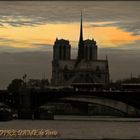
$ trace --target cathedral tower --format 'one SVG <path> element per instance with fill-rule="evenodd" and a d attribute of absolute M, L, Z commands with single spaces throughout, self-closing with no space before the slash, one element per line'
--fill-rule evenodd
<path fill-rule="evenodd" d="M 59 84 L 61 78 L 60 77 L 59 65 L 59 61 L 69 61 L 71 58 L 70 59 L 71 55 L 71 46 L 68 40 L 61 39 L 57 39 L 57 37 L 53 47 L 53 54 L 52 69 L 52 77 L 51 81 L 53 85 L 58 85 L 58 82 Z"/>
<path fill-rule="evenodd" d="M 96 40 L 95 42 L 92 38 L 92 40 L 88 39 L 86 40 L 84 40 L 84 56 L 85 60 L 90 61 L 96 61 L 97 59 L 97 49 Z"/>
<path fill-rule="evenodd" d="M 68 40 L 60 39 L 59 41 L 57 38 L 53 47 L 53 51 L 54 49 L 53 54 L 53 60 L 70 60 L 70 59 L 71 55 L 70 57 L 71 51 L 71 47 Z"/>

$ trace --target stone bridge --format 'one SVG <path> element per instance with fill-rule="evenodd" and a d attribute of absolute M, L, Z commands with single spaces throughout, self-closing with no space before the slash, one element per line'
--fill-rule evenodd
<path fill-rule="evenodd" d="M 130 105 L 123 102 L 117 100 L 109 99 L 103 97 L 93 96 L 72 96 L 70 97 L 65 97 L 60 99 L 60 100 L 65 101 L 76 101 L 77 103 L 80 102 L 84 102 L 94 104 L 96 104 L 109 107 L 113 109 L 118 110 L 126 114 L 128 115 L 126 116 L 136 116 L 140 115 L 140 109 L 134 107 Z"/>
<path fill-rule="evenodd" d="M 34 110 L 35 110 L 41 106 L 46 104 L 48 103 L 63 102 L 73 103 L 80 106 L 81 104 L 81 108 L 85 106 L 82 105 L 93 104 L 95 104 L 111 108 L 112 109 L 117 110 L 124 113 L 127 116 L 132 116 L 139 117 L 140 115 L 140 94 L 138 93 L 133 93 L 123 92 L 125 93 L 117 92 L 111 92 L 113 93 L 107 92 L 73 92 L 69 91 L 65 92 L 57 92 L 35 91 L 25 90 L 20 93 L 20 109 L 23 115 L 29 112 L 32 114 Z"/>

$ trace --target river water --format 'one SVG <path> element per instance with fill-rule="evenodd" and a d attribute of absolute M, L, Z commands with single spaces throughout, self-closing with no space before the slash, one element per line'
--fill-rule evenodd
<path fill-rule="evenodd" d="M 0 122 L 0 128 L 1 130 L 6 129 L 16 129 L 14 130 L 23 129 L 41 129 L 54 130 L 58 132 L 59 132 L 60 136 L 56 137 L 59 139 L 107 139 L 140 139 L 140 119 L 138 118 L 117 118 L 111 117 L 94 117 L 88 116 L 84 117 L 76 116 L 55 116 L 55 120 L 15 120 L 4 122 Z"/>

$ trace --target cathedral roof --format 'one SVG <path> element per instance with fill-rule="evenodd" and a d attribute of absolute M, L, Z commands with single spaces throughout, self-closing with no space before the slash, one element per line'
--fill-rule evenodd
<path fill-rule="evenodd" d="M 69 45 L 67 44 L 69 44 L 69 40 L 61 39 L 56 39 L 55 44 L 62 44 L 60 45 L 65 44 Z"/>

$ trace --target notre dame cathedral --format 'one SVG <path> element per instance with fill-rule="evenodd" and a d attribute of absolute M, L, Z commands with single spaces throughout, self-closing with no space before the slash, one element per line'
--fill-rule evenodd
<path fill-rule="evenodd" d="M 97 57 L 97 52 L 98 48 L 95 40 L 93 38 L 92 40 L 88 39 L 84 40 L 83 37 L 82 15 L 82 13 L 81 12 L 81 19 L 80 32 L 80 36 L 78 46 L 78 54 L 76 59 L 71 59 L 71 46 L 69 41 L 68 40 L 60 39 L 56 39 L 56 40 L 53 47 L 53 52 L 52 71 L 52 77 L 51 81 L 52 85 L 57 86 L 69 86 L 74 83 L 86 83 L 86 84 L 90 83 L 97 84 L 95 83 L 105 84 L 109 83 L 109 72 L 108 61 L 107 59 L 103 60 L 99 60 Z"/>

